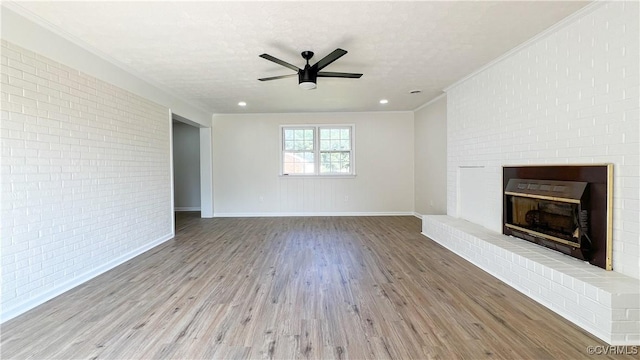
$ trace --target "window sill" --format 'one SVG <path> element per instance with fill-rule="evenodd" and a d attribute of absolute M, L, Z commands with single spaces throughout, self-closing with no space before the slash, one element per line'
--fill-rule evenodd
<path fill-rule="evenodd" d="M 350 175 L 279 175 L 280 178 L 299 179 L 301 178 L 306 179 L 349 179 L 356 178 L 356 174 L 352 174 Z"/>

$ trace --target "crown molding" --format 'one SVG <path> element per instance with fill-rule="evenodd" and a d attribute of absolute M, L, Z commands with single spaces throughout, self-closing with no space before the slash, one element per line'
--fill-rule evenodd
<path fill-rule="evenodd" d="M 416 112 L 430 105 L 444 97 L 446 97 L 446 93 L 444 91 L 443 93 L 430 100 L 429 101 L 413 110 L 413 112 Z"/>

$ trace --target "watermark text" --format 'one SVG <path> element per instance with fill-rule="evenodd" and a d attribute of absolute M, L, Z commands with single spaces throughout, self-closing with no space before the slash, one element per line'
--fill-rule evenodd
<path fill-rule="evenodd" d="M 638 355 L 639 353 L 640 346 L 623 346 L 601 345 L 593 345 L 591 346 L 587 346 L 587 353 L 590 355 Z"/>

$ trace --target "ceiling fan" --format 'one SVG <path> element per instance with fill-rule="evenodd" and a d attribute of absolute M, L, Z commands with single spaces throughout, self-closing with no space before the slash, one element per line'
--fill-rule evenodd
<path fill-rule="evenodd" d="M 288 68 L 297 72 L 297 74 L 284 75 L 257 79 L 261 81 L 266 81 L 292 77 L 297 75 L 299 80 L 299 85 L 302 89 L 309 90 L 316 88 L 317 77 L 353 78 L 360 78 L 363 74 L 353 73 L 331 72 L 321 72 L 321 70 L 347 53 L 347 51 L 339 48 L 323 58 L 313 65 L 309 65 L 309 61 L 315 54 L 311 51 L 303 51 L 301 54 L 306 61 L 305 69 L 301 69 L 291 64 L 267 54 L 259 55 L 263 58 Z"/>

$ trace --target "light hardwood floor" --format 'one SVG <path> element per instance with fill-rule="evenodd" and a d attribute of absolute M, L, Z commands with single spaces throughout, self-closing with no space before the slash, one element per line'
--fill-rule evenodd
<path fill-rule="evenodd" d="M 1 351 L 3 359 L 23 358 L 46 359 L 54 358 L 113 359 L 171 358 L 184 359 L 219 358 L 291 359 L 306 358 L 328 359 L 527 358 L 581 359 L 587 357 L 587 346 L 604 344 L 590 335 L 420 234 L 420 221 L 413 217 L 233 218 L 199 219 L 197 213 L 179 213 L 176 238 L 2 325 Z"/>

